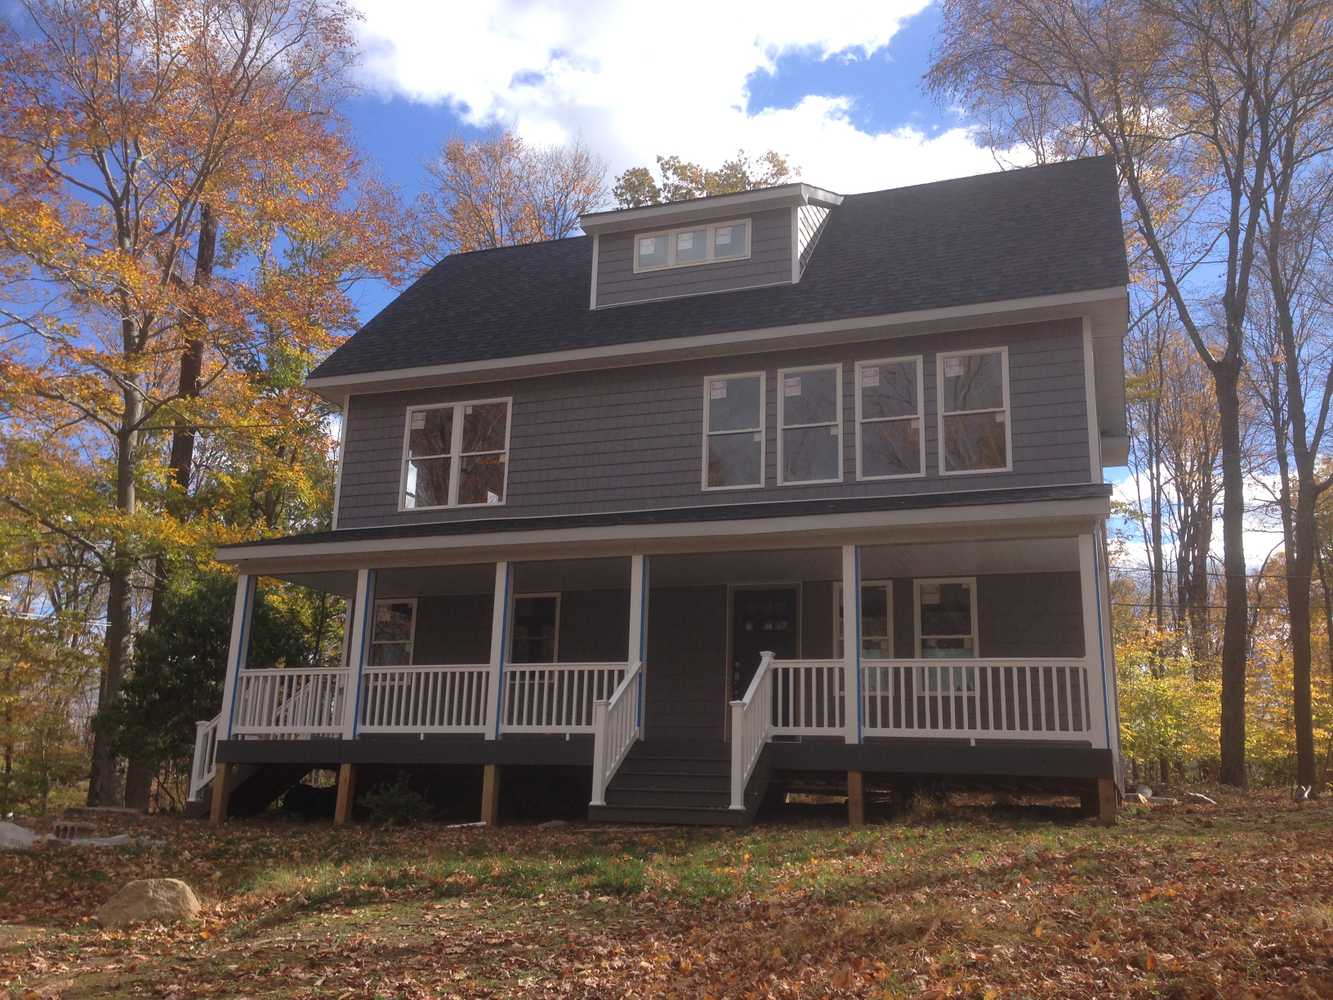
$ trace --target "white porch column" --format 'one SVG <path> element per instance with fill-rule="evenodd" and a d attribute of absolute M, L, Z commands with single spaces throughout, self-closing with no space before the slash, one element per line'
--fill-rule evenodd
<path fill-rule="evenodd" d="M 646 661 L 646 644 L 648 616 L 649 570 L 647 558 L 642 554 L 631 555 L 627 669 L 632 669 L 636 663 Z M 636 699 L 636 720 L 640 728 L 641 736 L 644 717 L 644 696 L 646 681 L 646 662 L 645 670 L 641 672 Z"/>
<path fill-rule="evenodd" d="M 246 667 L 256 591 L 256 577 L 246 574 L 240 574 L 237 579 L 230 640 L 221 710 L 220 738 L 231 739 L 235 713 L 235 706 L 241 671 Z"/>
<path fill-rule="evenodd" d="M 344 696 L 342 736 L 346 739 L 356 738 L 359 725 L 359 708 L 361 699 L 363 671 L 367 661 L 373 626 L 375 591 L 375 572 L 372 568 L 358 569 L 356 587 L 350 610 L 352 614 L 348 637 L 349 650 L 347 672 L 347 683 Z"/>
<path fill-rule="evenodd" d="M 845 669 L 844 691 L 845 739 L 846 743 L 859 743 L 861 736 L 861 660 L 862 656 L 861 629 L 861 598 L 859 548 L 853 545 L 843 545 L 842 550 L 843 645 Z"/>
<path fill-rule="evenodd" d="M 489 670 L 486 705 L 487 739 L 495 739 L 499 737 L 502 727 L 504 665 L 507 651 L 509 610 L 510 606 L 512 575 L 512 564 L 507 561 L 498 561 L 495 565 L 494 593 Z"/>
<path fill-rule="evenodd" d="M 1089 736 L 1094 748 L 1105 748 L 1111 745 L 1108 741 L 1107 712 L 1109 693 L 1107 673 L 1108 665 L 1103 642 L 1103 633 L 1101 589 L 1094 537 L 1091 533 L 1078 535 L 1078 545 L 1081 581 L 1084 648 L 1084 659 L 1088 681 L 1089 721 Z"/>

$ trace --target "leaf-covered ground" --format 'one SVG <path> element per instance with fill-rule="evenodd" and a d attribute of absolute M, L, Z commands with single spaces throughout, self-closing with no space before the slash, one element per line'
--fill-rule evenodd
<path fill-rule="evenodd" d="M 967 809 L 888 820 L 854 833 L 832 820 L 808 817 L 737 832 L 587 827 L 467 829 L 421 826 L 398 831 L 250 821 L 215 829 L 185 819 L 142 820 L 138 831 L 155 843 L 130 849 L 44 848 L 28 854 L 0 853 L 0 982 L 17 996 L 546 997 L 1264 997 L 1333 997 L 1333 802 L 1295 805 L 1276 793 L 1226 797 L 1218 809 L 1188 806 L 1124 813 L 1115 829 L 1051 820 L 1045 813 Z M 169 930 L 99 931 L 88 919 L 96 907 L 132 877 L 183 877 L 205 902 L 202 922 Z"/>

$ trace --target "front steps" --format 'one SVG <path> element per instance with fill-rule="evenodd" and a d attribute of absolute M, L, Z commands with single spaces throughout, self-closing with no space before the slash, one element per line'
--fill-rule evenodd
<path fill-rule="evenodd" d="M 752 822 L 766 787 L 768 775 L 766 753 L 747 786 L 744 809 L 730 809 L 731 745 L 720 740 L 648 740 L 635 744 L 605 790 L 606 805 L 589 807 L 589 820 L 604 822 L 726 826 L 745 826 Z"/>

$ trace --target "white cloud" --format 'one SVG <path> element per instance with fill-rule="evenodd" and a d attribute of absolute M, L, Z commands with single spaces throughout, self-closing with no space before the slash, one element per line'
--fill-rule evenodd
<path fill-rule="evenodd" d="M 448 102 L 474 125 L 503 124 L 536 143 L 551 144 L 580 136 L 617 171 L 667 152 L 712 165 L 743 148 L 754 154 L 772 148 L 787 154 L 806 180 L 840 191 L 858 191 L 994 170 L 991 154 L 976 147 L 962 126 L 927 134 L 908 126 L 875 134 L 855 125 L 851 97 L 809 94 L 793 107 L 747 112 L 747 81 L 756 71 L 773 71 L 781 55 L 804 52 L 821 59 L 861 59 L 884 49 L 906 19 L 928 6 L 929 0 L 829 0 L 816 6 L 785 0 L 761 3 L 687 1 L 663 7 L 598 0 L 576 3 L 533 0 L 485 0 L 446 4 L 433 0 L 360 0 L 366 18 L 362 28 L 365 72 L 374 87 L 421 102 Z M 886 93 L 876 99 L 893 102 L 894 94 Z"/>

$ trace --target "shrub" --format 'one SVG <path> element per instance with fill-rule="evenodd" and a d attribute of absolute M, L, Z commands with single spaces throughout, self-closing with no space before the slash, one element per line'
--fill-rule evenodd
<path fill-rule="evenodd" d="M 383 784 L 364 794 L 361 798 L 361 803 L 369 812 L 371 819 L 388 826 L 405 826 L 427 818 L 431 815 L 431 806 L 426 797 L 412 788 L 407 775 L 400 773 L 392 782 Z"/>

